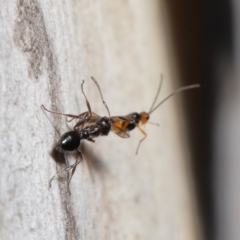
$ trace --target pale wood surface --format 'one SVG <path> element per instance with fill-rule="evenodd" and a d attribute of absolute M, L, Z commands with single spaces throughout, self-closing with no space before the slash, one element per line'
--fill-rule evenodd
<path fill-rule="evenodd" d="M 193 182 L 189 169 L 190 156 L 185 131 L 179 96 L 169 101 L 153 114 L 151 120 L 160 124 L 160 127 L 146 126 L 148 137 L 143 143 L 137 156 L 135 154 L 137 145 L 142 136 L 137 130 L 133 131 L 130 139 L 122 139 L 112 133 L 107 137 L 96 139 L 96 144 L 90 143 L 85 145 L 84 156 L 85 160 L 78 167 L 70 186 L 72 194 L 67 193 L 65 181 L 53 180 L 52 188 L 48 191 L 48 181 L 56 172 L 56 164 L 49 154 L 54 143 L 59 137 L 53 126 L 63 133 L 68 130 L 64 119 L 49 114 L 47 118 L 40 108 L 41 103 L 51 109 L 76 114 L 87 110 L 80 89 L 81 80 L 86 79 L 84 87 L 93 111 L 101 115 L 107 115 L 95 86 L 90 79 L 92 75 L 98 80 L 112 115 L 122 115 L 136 111 L 148 111 L 154 97 L 159 81 L 160 73 L 164 74 L 165 81 L 161 94 L 162 98 L 179 86 L 176 77 L 165 10 L 163 2 L 153 1 L 80 1 L 76 0 L 64 1 L 23 0 L 9 1 L 1 0 L 0 5 L 1 16 L 0 21 L 0 74 L 1 82 L 0 127 L 1 131 L 0 154 L 1 165 L 0 172 L 1 179 L 0 198 L 0 239 L 156 239 L 183 240 L 202 239 L 202 235 L 195 203 Z"/>

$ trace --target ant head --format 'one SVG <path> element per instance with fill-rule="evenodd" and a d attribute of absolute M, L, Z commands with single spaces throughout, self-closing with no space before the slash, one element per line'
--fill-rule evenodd
<path fill-rule="evenodd" d="M 73 152 L 77 150 L 80 144 L 81 140 L 81 138 L 77 131 L 71 131 L 64 133 L 60 138 L 55 148 L 57 151 L 62 152 Z"/>
<path fill-rule="evenodd" d="M 146 124 L 150 117 L 150 115 L 149 114 L 145 112 L 141 112 L 140 115 L 140 120 L 142 124 Z"/>

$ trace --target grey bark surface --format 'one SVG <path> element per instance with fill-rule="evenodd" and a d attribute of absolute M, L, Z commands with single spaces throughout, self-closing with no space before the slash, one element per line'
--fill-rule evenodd
<path fill-rule="evenodd" d="M 161 124 L 159 127 L 148 125 L 144 128 L 148 135 L 147 139 L 143 142 L 137 156 L 135 153 L 138 142 L 143 136 L 136 128 L 129 139 L 123 139 L 112 133 L 107 137 L 98 138 L 95 143 L 85 143 L 82 147 L 84 159 L 77 169 L 70 185 L 71 196 L 67 189 L 66 176 L 53 180 L 52 187 L 48 190 L 49 179 L 58 171 L 65 168 L 65 164 L 56 164 L 50 155 L 52 147 L 62 133 L 68 130 L 69 126 L 63 117 L 44 113 L 40 108 L 41 103 L 48 108 L 67 113 L 78 114 L 87 110 L 80 86 L 83 78 L 85 81 L 84 88 L 93 111 L 102 116 L 107 115 L 96 87 L 90 79 L 92 75 L 98 80 L 112 116 L 123 115 L 136 111 L 148 111 L 153 100 L 159 83 L 160 73 L 164 74 L 165 81 L 161 94 L 161 99 L 179 86 L 175 79 L 176 75 L 167 28 L 164 4 L 157 1 L 59 1 L 27 0 L 5 1 L 1 0 L 0 5 L 0 27 L 1 31 L 0 44 L 0 78 L 1 82 L 0 127 L 1 132 L 0 153 L 1 166 L 0 171 L 1 182 L 0 189 L 0 239 L 170 239 L 202 239 L 201 228 L 195 202 L 195 197 L 189 165 L 190 156 L 185 132 L 184 119 L 181 113 L 180 97 L 170 100 L 151 115 L 151 121 Z M 74 158 L 70 156 L 68 161 L 73 162 Z"/>

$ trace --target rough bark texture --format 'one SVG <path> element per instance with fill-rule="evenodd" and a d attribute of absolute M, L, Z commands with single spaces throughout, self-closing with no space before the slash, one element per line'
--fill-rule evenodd
<path fill-rule="evenodd" d="M 180 98 L 172 99 L 151 116 L 151 121 L 160 123 L 160 127 L 148 125 L 145 129 L 149 137 L 142 143 L 138 156 L 134 155 L 138 142 L 143 137 L 137 129 L 131 133 L 131 139 L 122 139 L 112 133 L 107 137 L 98 138 L 95 143 L 88 143 L 83 146 L 84 161 L 79 165 L 70 185 L 71 196 L 67 190 L 66 176 L 52 181 L 52 188 L 48 191 L 48 180 L 58 171 L 65 168 L 64 164 L 56 164 L 50 155 L 52 147 L 62 133 L 69 129 L 63 117 L 46 114 L 39 107 L 43 103 L 47 108 L 69 113 L 77 114 L 87 110 L 80 88 L 82 79 L 85 79 L 85 91 L 93 111 L 102 116 L 107 115 L 96 87 L 90 79 L 93 75 L 98 81 L 112 115 L 122 115 L 136 111 L 148 111 L 154 97 L 159 81 L 160 73 L 164 74 L 165 80 L 161 95 L 165 96 L 172 91 L 171 85 L 178 87 L 171 79 L 175 77 L 166 22 L 164 5 L 156 1 L 72 1 L 60 1 L 27 0 L 5 1 L 1 0 L 0 5 L 0 25 L 1 33 L 0 42 L 1 104 L 0 127 L 1 131 L 0 154 L 1 165 L 0 172 L 1 179 L 0 198 L 0 239 L 170 239 L 202 239 L 195 202 L 192 179 L 189 169 L 189 151 L 185 135 L 184 120 L 179 110 L 182 106 L 175 104 Z M 69 161 L 75 161 L 70 157 Z"/>

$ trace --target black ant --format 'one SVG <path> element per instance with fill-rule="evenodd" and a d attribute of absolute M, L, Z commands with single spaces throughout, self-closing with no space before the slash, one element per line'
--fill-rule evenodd
<path fill-rule="evenodd" d="M 67 184 L 69 184 L 76 169 L 77 165 L 81 162 L 83 158 L 82 154 L 80 150 L 80 144 L 82 140 L 87 140 L 93 142 L 95 142 L 93 138 L 100 136 L 107 136 L 111 129 L 111 125 L 110 118 L 106 117 L 99 117 L 96 113 L 92 113 L 90 105 L 83 90 L 84 79 L 80 87 L 85 98 L 87 107 L 88 107 L 88 111 L 78 115 L 66 114 L 48 110 L 41 104 L 42 109 L 53 114 L 63 115 L 64 116 L 69 117 L 73 119 L 78 119 L 78 121 L 74 127 L 74 130 L 66 132 L 62 135 L 54 148 L 54 150 L 64 153 L 77 153 L 77 159 L 75 163 L 65 169 L 65 171 L 71 171 L 71 174 Z M 49 183 L 49 187 L 51 186 L 51 182 L 55 176 L 59 175 L 59 173 L 52 177 Z M 105 102 L 103 102 L 109 112 L 108 108 Z M 97 83 L 97 85 L 101 94 L 100 88 Z M 88 124 L 87 126 L 84 124 Z"/>

